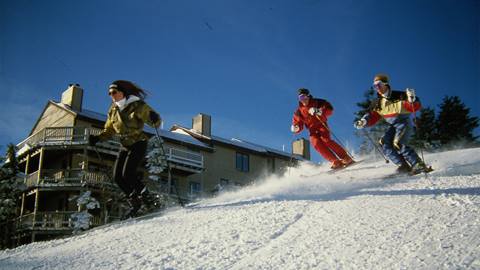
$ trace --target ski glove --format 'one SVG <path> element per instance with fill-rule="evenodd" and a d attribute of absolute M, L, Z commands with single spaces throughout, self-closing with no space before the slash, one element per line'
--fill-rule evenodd
<path fill-rule="evenodd" d="M 313 116 L 316 115 L 321 116 L 323 114 L 323 110 L 320 108 L 315 108 L 313 107 L 309 109 L 308 112 L 309 114 Z"/>
<path fill-rule="evenodd" d="M 367 120 L 363 118 L 359 120 L 354 123 L 354 127 L 357 129 L 363 129 L 367 124 Z"/>
<path fill-rule="evenodd" d="M 406 91 L 406 93 L 408 100 L 409 103 L 413 103 L 415 100 L 416 99 L 415 90 L 411 88 L 407 88 Z"/>
<path fill-rule="evenodd" d="M 150 111 L 149 116 L 150 119 L 152 123 L 156 123 L 158 122 L 160 118 L 158 114 L 156 112 L 152 111 Z"/>
<path fill-rule="evenodd" d="M 88 138 L 88 144 L 91 146 L 95 146 L 99 140 L 99 136 L 95 135 L 90 135 Z"/>
<path fill-rule="evenodd" d="M 294 134 L 295 133 L 299 132 L 300 128 L 298 125 L 293 125 L 291 126 L 291 130 Z"/>

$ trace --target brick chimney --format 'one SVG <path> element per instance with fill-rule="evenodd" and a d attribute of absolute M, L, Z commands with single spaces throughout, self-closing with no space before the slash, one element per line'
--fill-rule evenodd
<path fill-rule="evenodd" d="M 204 114 L 200 113 L 192 119 L 192 129 L 198 133 L 208 137 L 211 137 L 211 116 L 209 115 Z"/>
<path fill-rule="evenodd" d="M 303 138 L 296 140 L 292 143 L 292 152 L 294 155 L 298 155 L 303 157 L 304 159 L 309 160 L 310 160 L 311 156 L 310 155 L 310 145 L 309 140 L 307 140 Z"/>
<path fill-rule="evenodd" d="M 61 103 L 70 106 L 72 110 L 77 111 L 81 111 L 82 109 L 83 94 L 83 90 L 80 86 L 79 84 L 69 84 L 68 88 L 62 93 Z"/>

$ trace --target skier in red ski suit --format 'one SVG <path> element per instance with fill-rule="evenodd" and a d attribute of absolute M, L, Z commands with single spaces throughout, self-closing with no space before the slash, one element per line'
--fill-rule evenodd
<path fill-rule="evenodd" d="M 327 122 L 327 118 L 332 115 L 333 109 L 332 105 L 327 100 L 313 98 L 310 94 L 309 90 L 301 87 L 298 91 L 299 105 L 293 116 L 291 131 L 294 133 L 299 133 L 303 130 L 304 126 L 310 131 L 310 142 L 314 147 L 324 158 L 332 163 L 331 169 L 335 169 L 347 166 L 354 162 L 344 149 L 338 144 L 330 138 L 330 131 Z"/>

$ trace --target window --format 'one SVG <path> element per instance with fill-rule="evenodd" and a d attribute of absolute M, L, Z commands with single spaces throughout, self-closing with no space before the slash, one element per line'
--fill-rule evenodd
<path fill-rule="evenodd" d="M 243 172 L 248 172 L 249 170 L 249 157 L 247 154 L 243 154 L 238 152 L 236 154 L 236 169 Z"/>
<path fill-rule="evenodd" d="M 191 195 L 195 195 L 201 192 L 201 187 L 200 183 L 194 182 L 190 182 L 190 193 Z"/>

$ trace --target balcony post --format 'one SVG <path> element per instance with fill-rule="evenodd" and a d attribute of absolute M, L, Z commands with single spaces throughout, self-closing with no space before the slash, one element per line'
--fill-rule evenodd
<path fill-rule="evenodd" d="M 25 183 L 26 185 L 29 172 L 30 156 L 32 155 L 29 153 L 28 152 L 27 157 L 25 170 L 25 174 L 24 185 Z M 22 199 L 21 203 L 20 216 L 23 216 L 25 204 L 25 192 L 22 192 Z"/>
<path fill-rule="evenodd" d="M 40 150 L 39 163 L 38 170 L 37 181 L 37 185 L 39 185 L 41 181 L 41 177 L 43 164 L 43 161 L 45 153 L 44 147 L 43 146 Z"/>

